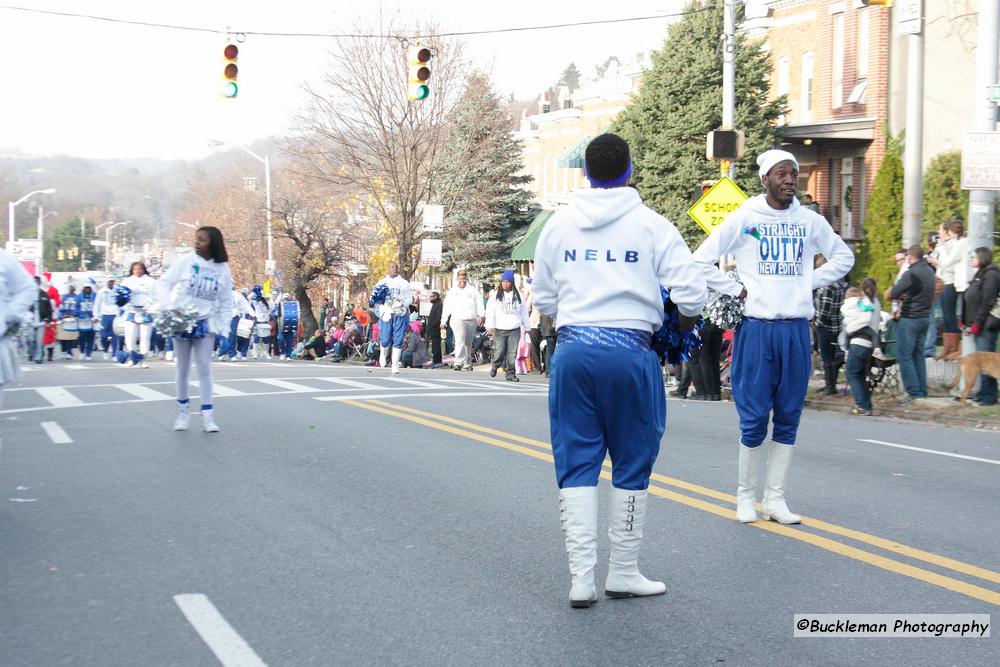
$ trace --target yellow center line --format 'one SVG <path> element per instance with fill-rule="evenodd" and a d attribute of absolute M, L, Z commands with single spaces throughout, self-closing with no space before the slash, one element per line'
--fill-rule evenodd
<path fill-rule="evenodd" d="M 1000 573 L 873 535 L 820 520 L 803 516 L 802 525 L 877 547 L 893 553 L 995 583 L 1000 583 Z M 395 411 L 431 418 L 436 422 L 445 422 L 466 429 L 485 433 L 551 451 L 550 443 L 513 434 L 472 423 L 403 406 L 376 400 L 370 402 Z M 650 479 L 685 490 L 735 505 L 735 497 L 730 494 L 653 472 Z M 734 512 L 721 507 L 722 515 L 734 519 Z M 463 431 L 458 434 L 469 436 Z"/>

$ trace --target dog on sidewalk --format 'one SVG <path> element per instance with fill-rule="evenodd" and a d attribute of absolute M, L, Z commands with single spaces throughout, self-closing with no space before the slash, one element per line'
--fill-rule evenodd
<path fill-rule="evenodd" d="M 984 373 L 1000 380 L 1000 352 L 974 352 L 960 358 L 960 368 L 954 379 L 948 388 L 952 389 L 956 387 L 960 380 L 964 379 L 964 387 L 961 396 L 958 400 L 964 402 L 975 383 L 978 373 Z"/>

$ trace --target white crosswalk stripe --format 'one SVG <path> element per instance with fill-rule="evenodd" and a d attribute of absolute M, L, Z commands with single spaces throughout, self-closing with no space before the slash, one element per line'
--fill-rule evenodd
<path fill-rule="evenodd" d="M 141 399 L 150 401 L 157 400 L 165 400 L 175 398 L 172 395 L 164 393 L 141 384 L 119 384 L 114 387 Z"/>
<path fill-rule="evenodd" d="M 323 391 L 320 389 L 297 383 L 279 379 L 261 378 L 256 378 L 252 381 L 259 383 L 268 385 L 294 392 L 310 392 Z"/>
<path fill-rule="evenodd" d="M 50 403 L 52 407 L 69 407 L 83 405 L 84 402 L 72 394 L 63 387 L 41 387 L 34 389 L 39 395 Z"/>

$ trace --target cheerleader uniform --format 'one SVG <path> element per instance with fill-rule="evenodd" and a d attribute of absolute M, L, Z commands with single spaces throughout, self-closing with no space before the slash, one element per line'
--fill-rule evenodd
<path fill-rule="evenodd" d="M 765 448 L 759 447 L 767 437 L 769 420 L 773 425 L 762 506 L 765 518 L 785 523 L 798 523 L 801 518 L 787 510 L 783 489 L 811 372 L 811 351 L 808 321 L 814 316 L 813 290 L 831 284 L 848 273 L 855 259 L 852 252 L 824 218 L 793 199 L 787 209 L 774 209 L 768 204 L 765 193 L 747 200 L 714 231 L 693 254 L 703 270 L 710 289 L 737 297 L 746 288 L 744 316 L 735 333 L 731 371 L 733 397 L 740 419 L 737 506 L 737 519 L 743 522 L 756 521 L 755 500 L 757 468 Z M 788 152 L 773 150 L 758 157 L 761 179 L 780 162 L 791 161 L 798 170 L 797 160 Z M 742 286 L 714 265 L 720 256 L 734 255 Z M 814 256 L 821 253 L 828 262 L 814 271 Z"/>
<path fill-rule="evenodd" d="M 174 430 L 187 430 L 190 408 L 189 393 L 189 376 L 192 356 L 197 367 L 203 429 L 207 432 L 217 432 L 219 428 L 214 420 L 211 359 L 216 335 L 227 333 L 232 310 L 232 280 L 228 263 L 219 263 L 203 258 L 193 252 L 179 257 L 157 283 L 157 293 L 164 308 L 181 308 L 191 305 L 197 310 L 198 321 L 192 332 L 174 337 L 173 343 L 176 360 L 176 387 L 179 412 L 174 425 Z"/>
<path fill-rule="evenodd" d="M 380 367 L 387 367 L 390 346 L 392 349 L 392 374 L 398 374 L 399 370 L 404 338 L 409 325 L 409 306 L 412 301 L 412 288 L 407 280 L 399 275 L 393 277 L 387 275 L 375 285 L 375 290 L 384 285 L 389 291 L 384 303 L 376 306 L 379 319 Z M 392 302 L 399 304 L 398 312 L 394 311 Z"/>
<path fill-rule="evenodd" d="M 664 383 L 658 358 L 651 348 L 652 335 L 662 324 L 664 310 L 659 286 L 667 287 L 680 312 L 688 317 L 700 314 L 706 298 L 705 281 L 675 226 L 643 204 L 636 190 L 591 180 L 594 188 L 574 191 L 568 208 L 557 211 L 542 232 L 536 247 L 533 301 L 541 313 L 556 317 L 558 337 L 549 392 L 550 429 L 563 528 L 573 584 L 569 595 L 572 607 L 588 607 L 596 598 L 593 572 L 597 557 L 597 485 L 605 455 L 610 454 L 612 465 L 611 507 L 609 512 L 610 566 L 604 592 L 610 597 L 661 595 L 666 589 L 663 583 L 646 579 L 637 568 L 637 556 L 642 536 L 649 478 L 665 428 L 666 410 Z"/>
<path fill-rule="evenodd" d="M 121 285 L 131 290 L 129 302 L 124 306 L 125 320 L 124 336 L 125 340 L 125 349 L 129 354 L 128 367 L 135 367 L 148 368 L 144 358 L 150 351 L 150 343 L 153 327 L 151 315 L 146 312 L 146 307 L 152 301 L 157 282 L 149 275 L 136 276 L 130 275 L 121 281 Z M 138 350 L 135 342 L 138 335 Z"/>

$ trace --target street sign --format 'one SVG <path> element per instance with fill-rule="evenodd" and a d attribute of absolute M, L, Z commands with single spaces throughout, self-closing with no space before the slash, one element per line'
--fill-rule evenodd
<path fill-rule="evenodd" d="M 17 241 L 7 242 L 6 249 L 11 256 L 18 260 L 38 260 L 42 258 L 42 242 L 37 239 L 18 239 Z"/>
<path fill-rule="evenodd" d="M 99 247 L 107 247 L 110 245 L 109 242 L 101 240 L 91 240 L 90 243 L 92 246 Z"/>
<path fill-rule="evenodd" d="M 962 155 L 961 182 L 962 189 L 971 190 L 1000 190 L 1000 132 L 967 132 L 964 138 Z"/>
<path fill-rule="evenodd" d="M 900 34 L 920 34 L 922 30 L 923 15 L 922 17 L 923 0 L 901 0 L 897 9 L 897 26 Z"/>
<path fill-rule="evenodd" d="M 422 215 L 422 231 L 426 233 L 439 232 L 443 231 L 443 205 L 428 204 L 423 206 Z"/>
<path fill-rule="evenodd" d="M 275 274 L 276 264 L 275 260 L 265 260 L 265 275 L 270 276 Z"/>
<path fill-rule="evenodd" d="M 688 210 L 688 214 L 708 235 L 724 221 L 729 214 L 738 209 L 747 196 L 737 184 L 727 176 L 723 176 Z"/>
<path fill-rule="evenodd" d="M 421 265 L 428 266 L 440 266 L 442 258 L 442 241 L 439 239 L 426 239 L 421 242 Z"/>

